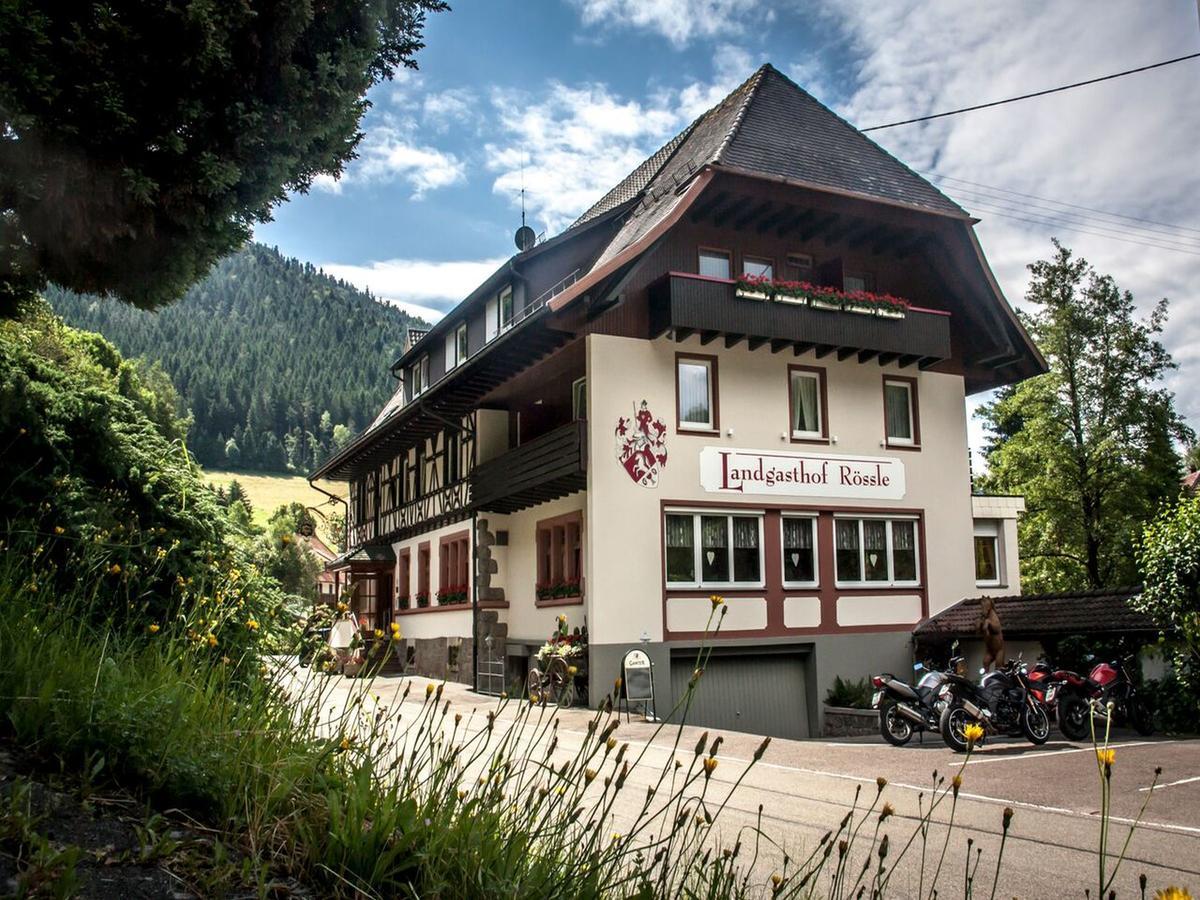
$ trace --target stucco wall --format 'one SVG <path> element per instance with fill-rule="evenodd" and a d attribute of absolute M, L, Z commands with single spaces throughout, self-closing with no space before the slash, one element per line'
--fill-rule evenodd
<path fill-rule="evenodd" d="M 436 596 L 440 586 L 440 541 L 444 537 L 465 532 L 470 536 L 472 521 L 468 519 L 392 544 L 397 559 L 395 582 L 397 594 L 406 593 L 413 598 L 414 610 L 418 578 L 418 546 L 426 542 L 430 543 L 430 570 L 429 579 L 431 606 L 423 611 L 402 611 L 396 617 L 406 638 L 472 637 L 472 611 L 469 603 L 451 608 L 436 606 Z M 410 553 L 410 583 L 407 588 L 399 583 L 400 572 L 399 557 L 406 548 Z M 474 579 L 473 554 L 469 554 L 468 571 L 468 584 L 472 584 Z"/>
<path fill-rule="evenodd" d="M 593 643 L 637 643 L 644 630 L 656 641 L 663 639 L 662 501 L 725 502 L 726 496 L 705 492 L 700 483 L 699 454 L 706 445 L 761 450 L 815 449 L 792 444 L 788 438 L 788 364 L 824 366 L 828 390 L 829 432 L 834 441 L 819 452 L 895 457 L 905 465 L 907 489 L 902 500 L 795 499 L 797 506 L 827 505 L 842 508 L 923 510 L 929 606 L 931 614 L 975 592 L 972 523 L 963 381 L 958 376 L 824 358 L 748 350 L 745 345 L 726 350 L 721 340 L 702 346 L 696 336 L 680 344 L 662 338 L 654 342 L 592 334 L 587 340 L 589 427 L 589 494 L 604 500 L 589 504 L 587 514 L 589 604 L 596 610 L 589 623 Z M 720 436 L 676 434 L 675 354 L 681 351 L 717 356 Z M 631 416 L 642 399 L 667 426 L 667 461 L 656 489 L 636 485 L 616 460 L 614 430 L 619 416 Z M 884 425 L 882 379 L 886 373 L 918 378 L 921 450 L 895 452 L 882 447 Z M 910 592 L 873 618 L 870 610 L 855 609 L 853 625 L 903 626 L 917 622 Z M 743 504 L 792 502 L 779 496 L 759 497 L 747 493 L 740 500 Z M 812 622 L 810 609 L 800 621 Z M 823 629 L 837 624 L 823 620 Z"/>

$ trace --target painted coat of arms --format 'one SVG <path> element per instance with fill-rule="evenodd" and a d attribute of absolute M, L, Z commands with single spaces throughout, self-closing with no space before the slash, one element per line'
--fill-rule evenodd
<path fill-rule="evenodd" d="M 661 419 L 655 418 L 644 399 L 635 409 L 632 417 L 619 417 L 615 432 L 617 459 L 635 483 L 644 487 L 653 488 L 657 486 L 661 469 L 667 464 L 667 453 L 665 436 L 667 429 Z"/>

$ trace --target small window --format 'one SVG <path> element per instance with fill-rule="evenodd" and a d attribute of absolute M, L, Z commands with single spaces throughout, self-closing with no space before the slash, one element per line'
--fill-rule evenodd
<path fill-rule="evenodd" d="M 429 375 L 429 361 L 428 356 L 423 356 L 418 362 L 411 367 L 410 371 L 412 379 L 412 396 L 415 397 L 421 394 L 428 387 Z"/>
<path fill-rule="evenodd" d="M 717 420 L 715 408 L 716 359 L 679 356 L 677 360 L 678 425 L 681 430 L 717 431 Z"/>
<path fill-rule="evenodd" d="M 581 597 L 583 572 L 582 517 L 578 512 L 558 518 L 541 522 L 536 525 L 536 544 L 538 555 L 535 594 L 538 601 Z"/>
<path fill-rule="evenodd" d="M 789 270 L 789 275 L 794 277 L 798 280 L 807 281 L 811 279 L 814 267 L 814 261 L 812 255 L 801 253 L 788 253 L 786 259 L 786 263 Z"/>
<path fill-rule="evenodd" d="M 813 586 L 817 585 L 815 519 L 784 516 L 782 522 L 783 582 L 787 587 L 806 586 Z"/>
<path fill-rule="evenodd" d="M 587 420 L 587 401 L 586 378 L 581 378 L 574 381 L 572 385 L 572 414 L 574 420 Z"/>
<path fill-rule="evenodd" d="M 513 291 L 511 286 L 507 286 L 500 292 L 499 299 L 499 321 L 500 329 L 503 330 L 511 326 L 514 315 Z"/>
<path fill-rule="evenodd" d="M 976 581 L 978 586 L 998 586 L 1000 582 L 999 526 L 996 521 L 976 521 L 974 531 L 974 552 Z"/>
<path fill-rule="evenodd" d="M 670 587 L 760 587 L 763 583 L 762 556 L 762 518 L 761 514 L 741 515 L 718 513 L 680 513 L 667 513 L 665 522 L 667 570 L 667 582 Z"/>
<path fill-rule="evenodd" d="M 824 370 L 793 367 L 790 371 L 790 391 L 791 437 L 797 440 L 822 440 L 825 436 L 824 407 Z"/>
<path fill-rule="evenodd" d="M 835 545 L 836 581 L 841 585 L 884 586 L 917 586 L 919 577 L 916 521 L 911 519 L 855 519 L 839 517 L 835 522 Z"/>
<path fill-rule="evenodd" d="M 843 277 L 843 290 L 848 293 L 872 291 L 874 287 L 874 281 L 872 276 L 867 273 L 846 273 Z"/>
<path fill-rule="evenodd" d="M 760 277 L 770 279 L 774 277 L 773 270 L 773 261 L 769 259 L 749 256 L 743 256 L 743 275 L 751 277 Z"/>
<path fill-rule="evenodd" d="M 457 327 L 456 335 L 457 364 L 462 364 L 468 357 L 468 339 L 467 324 L 464 322 Z"/>
<path fill-rule="evenodd" d="M 916 410 L 915 382 L 907 380 L 884 379 L 885 420 L 887 444 L 891 446 L 914 446 L 919 443 Z"/>
<path fill-rule="evenodd" d="M 729 252 L 716 250 L 699 250 L 699 268 L 698 273 L 703 276 L 729 280 L 731 276 L 731 257 Z"/>

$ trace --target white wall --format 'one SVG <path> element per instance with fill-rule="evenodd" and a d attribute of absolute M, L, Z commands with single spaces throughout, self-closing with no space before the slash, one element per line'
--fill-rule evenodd
<path fill-rule="evenodd" d="M 409 594 L 414 609 L 418 580 L 418 546 L 428 541 L 430 548 L 430 571 L 429 578 L 431 605 L 426 611 L 401 613 L 395 617 L 405 638 L 468 637 L 472 636 L 472 615 L 470 603 L 450 609 L 436 606 L 436 596 L 440 586 L 440 542 L 443 537 L 466 531 L 469 537 L 473 526 L 471 518 L 392 544 L 398 560 L 394 576 L 397 594 Z M 406 548 L 410 553 L 410 585 L 400 585 L 400 554 Z M 468 583 L 474 585 L 473 537 L 469 541 Z"/>

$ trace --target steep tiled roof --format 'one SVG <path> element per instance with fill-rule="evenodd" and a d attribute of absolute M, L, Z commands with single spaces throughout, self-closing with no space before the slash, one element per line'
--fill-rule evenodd
<path fill-rule="evenodd" d="M 1152 633 L 1158 630 L 1149 617 L 1134 609 L 1128 602 L 1142 592 L 1139 586 L 1081 592 L 998 597 L 993 599 L 1004 632 L 1007 637 L 1122 632 Z M 967 598 L 922 622 L 913 630 L 916 637 L 967 637 L 976 635 L 980 616 L 980 598 Z"/>

